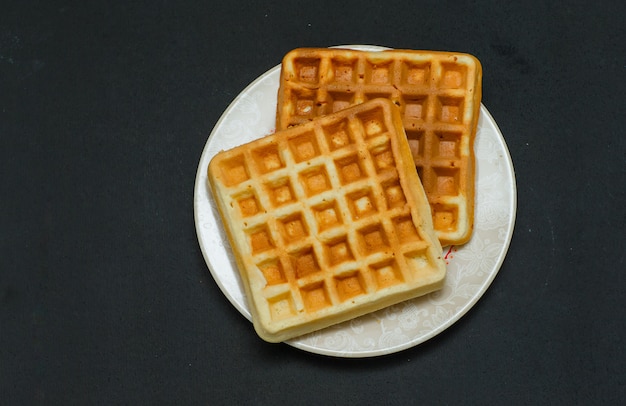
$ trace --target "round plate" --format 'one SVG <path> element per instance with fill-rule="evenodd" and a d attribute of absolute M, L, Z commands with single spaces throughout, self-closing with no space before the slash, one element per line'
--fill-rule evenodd
<path fill-rule="evenodd" d="M 444 247 L 444 254 L 448 265 L 446 283 L 441 290 L 286 342 L 291 346 L 314 353 L 342 357 L 368 357 L 393 353 L 419 344 L 437 335 L 456 322 L 478 301 L 496 276 L 505 257 L 513 233 L 516 211 L 516 189 L 514 172 L 511 159 L 503 137 L 494 120 L 485 107 L 481 105 L 475 148 L 476 160 L 476 194 L 474 232 L 470 242 L 462 246 Z M 207 168 L 212 157 L 221 150 L 229 149 L 271 133 L 275 130 L 275 120 L 280 71 L 280 64 L 259 77 L 240 93 L 222 115 L 210 135 L 201 156 L 195 181 L 194 200 L 195 222 L 200 247 L 211 274 L 226 297 L 247 319 L 251 318 L 243 288 L 232 253 L 207 181 Z M 380 50 L 385 48 L 373 46 L 349 46 L 357 49 Z"/>

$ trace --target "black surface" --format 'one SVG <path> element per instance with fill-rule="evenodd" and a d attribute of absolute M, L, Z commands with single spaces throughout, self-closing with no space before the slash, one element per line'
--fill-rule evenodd
<path fill-rule="evenodd" d="M 300 404 L 616 404 L 626 396 L 625 349 L 625 170 L 626 8 L 622 1 L 576 2 L 379 2 L 368 7 L 361 2 L 286 2 L 282 5 L 245 2 L 172 1 L 82 2 L 42 1 L 2 2 L 0 17 L 0 404 Z M 250 324 L 230 305 L 211 277 L 197 243 L 193 215 L 193 187 L 197 165 L 208 135 L 225 108 L 248 83 L 273 66 L 293 47 L 372 43 L 397 48 L 454 50 L 477 55 L 484 67 L 484 102 L 503 132 L 515 166 L 518 191 L 518 216 L 511 246 L 502 269 L 481 301 L 453 327 L 426 343 L 396 354 L 372 359 L 346 360 L 312 355 L 282 344 L 268 345 L 256 337 Z"/>

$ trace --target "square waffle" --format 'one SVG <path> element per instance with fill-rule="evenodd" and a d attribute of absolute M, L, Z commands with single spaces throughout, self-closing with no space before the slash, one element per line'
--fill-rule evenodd
<path fill-rule="evenodd" d="M 442 245 L 459 245 L 468 241 L 473 230 L 475 176 L 473 148 L 481 99 L 482 68 L 479 61 L 471 55 L 458 53 L 408 50 L 364 51 L 333 48 L 300 48 L 289 52 L 282 61 L 277 110 L 277 129 L 284 129 L 374 98 L 386 97 L 400 107 L 403 123 L 414 161 L 430 204 L 436 233 Z"/>
<path fill-rule="evenodd" d="M 428 203 L 413 163 L 410 148 L 404 133 L 399 109 L 387 99 L 377 99 L 316 119 L 217 154 L 209 163 L 208 178 L 241 275 L 255 328 L 260 337 L 269 342 L 279 342 L 338 323 L 441 288 L 446 272 L 441 246 L 434 232 Z"/>

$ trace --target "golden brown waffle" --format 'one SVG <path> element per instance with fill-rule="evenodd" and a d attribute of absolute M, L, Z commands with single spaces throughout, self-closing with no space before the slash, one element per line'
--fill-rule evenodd
<path fill-rule="evenodd" d="M 291 51 L 283 58 L 277 108 L 277 129 L 284 129 L 374 98 L 388 98 L 400 107 L 413 158 L 430 203 L 436 232 L 442 245 L 463 244 L 470 239 L 473 227 L 475 174 L 473 146 L 475 137 L 481 99 L 482 68 L 478 60 L 471 55 L 458 53 L 407 50 L 363 51 L 333 48 L 304 48 Z"/>
<path fill-rule="evenodd" d="M 276 133 L 216 155 L 209 164 L 209 181 L 242 277 L 255 328 L 262 338 L 271 342 L 283 341 L 442 288 L 445 276 L 445 264 L 442 258 L 442 248 L 434 233 L 429 207 L 415 168 L 402 126 L 399 109 L 387 100 L 378 99 Z"/>

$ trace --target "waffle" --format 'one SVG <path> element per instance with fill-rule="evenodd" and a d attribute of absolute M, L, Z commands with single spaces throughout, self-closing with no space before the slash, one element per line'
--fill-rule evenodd
<path fill-rule="evenodd" d="M 343 110 L 219 153 L 211 160 L 208 170 L 210 184 L 240 272 L 255 328 L 260 337 L 269 342 L 283 341 L 442 288 L 446 272 L 440 244 L 435 235 L 428 203 L 412 161 L 411 153 L 403 131 L 399 109 L 386 99 L 378 99 Z"/>
<path fill-rule="evenodd" d="M 467 54 L 429 51 L 391 50 L 381 52 L 340 49 L 301 48 L 293 50 L 285 56 L 282 63 L 277 110 L 277 129 L 284 129 L 374 98 L 386 97 L 400 107 L 404 126 L 415 164 L 430 203 L 435 230 L 442 245 L 459 245 L 468 241 L 473 230 L 475 176 L 473 147 L 480 108 L 482 71 L 480 63 L 475 57 Z"/>

